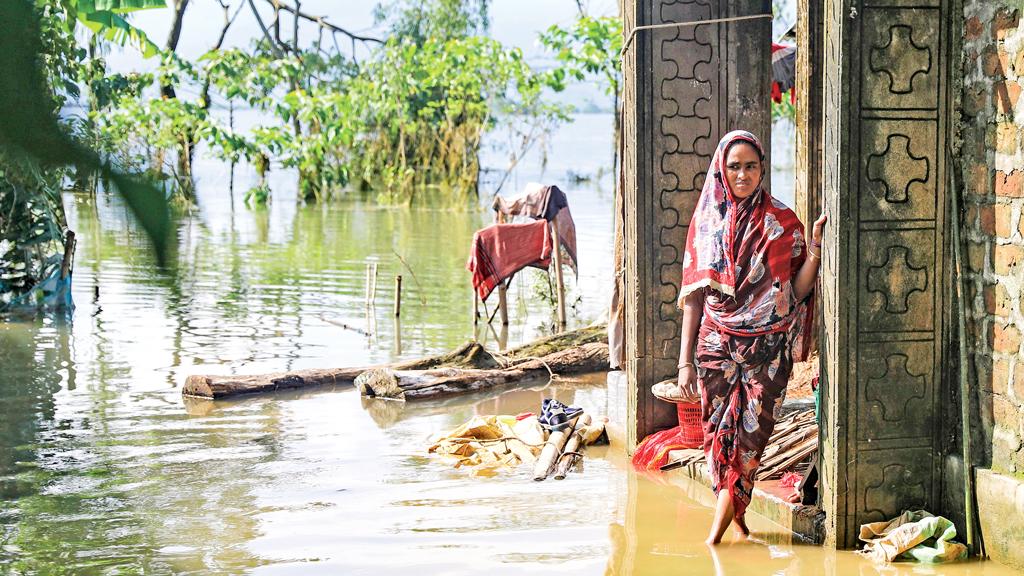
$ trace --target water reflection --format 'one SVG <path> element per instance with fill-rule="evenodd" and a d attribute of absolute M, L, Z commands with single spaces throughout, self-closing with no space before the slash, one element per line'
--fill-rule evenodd
<path fill-rule="evenodd" d="M 73 322 L 0 323 L 0 573 L 81 574 L 396 574 L 421 573 L 562 574 L 749 573 L 875 574 L 875 569 L 849 554 L 836 555 L 779 540 L 726 546 L 715 559 L 700 543 L 711 517 L 704 488 L 669 486 L 627 472 L 624 455 L 615 448 L 590 449 L 583 471 L 562 481 L 533 482 L 528 466 L 484 480 L 424 454 L 428 436 L 455 427 L 475 414 L 534 412 L 549 396 L 622 421 L 626 403 L 611 399 L 603 376 L 535 382 L 521 389 L 409 404 L 362 399 L 352 388 L 306 390 L 216 403 L 181 398 L 179 386 L 190 373 L 249 373 L 330 366 L 371 364 L 447 351 L 473 335 L 472 304 L 465 258 L 472 232 L 487 220 L 485 212 L 380 207 L 359 198 L 325 206 L 299 207 L 282 197 L 266 210 L 241 210 L 220 167 L 202 164 L 198 211 L 177 219 L 177 275 L 156 272 L 143 235 L 132 224 L 123 205 L 107 197 L 66 196 L 69 220 L 79 236 Z M 579 311 L 571 323 L 587 323 L 603 312 L 610 287 L 611 194 L 590 185 L 569 189 L 580 245 Z M 477 326 L 477 338 L 500 349 L 531 339 L 551 324 L 553 309 L 536 306 L 528 274 L 512 282 L 510 326 Z M 584 119 L 553 142 L 552 166 L 588 172 L 607 149 L 607 121 Z M 384 279 L 408 277 L 401 319 L 393 317 L 393 295 Z M 380 283 L 373 305 L 366 306 L 366 264 L 378 263 Z M 940 573 L 1000 573 L 974 564 Z M 540 174 L 519 174 L 511 182 L 516 189 Z M 778 530 L 752 521 L 755 530 L 768 535 Z"/>

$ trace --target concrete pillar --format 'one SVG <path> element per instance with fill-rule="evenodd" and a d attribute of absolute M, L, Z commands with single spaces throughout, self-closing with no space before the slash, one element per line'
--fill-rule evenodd
<path fill-rule="evenodd" d="M 675 424 L 675 410 L 650 395 L 650 385 L 676 375 L 681 315 L 675 304 L 681 275 L 682 250 L 690 218 L 717 142 L 729 130 L 740 128 L 756 133 L 768 147 L 770 140 L 770 20 L 760 19 L 729 23 L 639 31 L 624 59 L 625 289 L 626 362 L 628 410 L 627 439 L 630 448 L 649 433 Z M 733 0 L 649 1 L 625 0 L 622 5 L 625 33 L 644 25 L 771 13 L 771 5 L 765 0 Z"/>
<path fill-rule="evenodd" d="M 823 357 L 822 498 L 827 517 L 827 543 L 842 548 L 854 547 L 859 524 L 894 517 L 904 510 L 922 508 L 942 513 L 939 437 L 948 298 L 948 282 L 944 263 L 947 174 L 945 149 L 948 130 L 950 75 L 949 41 L 959 16 L 951 10 L 951 0 L 874 0 L 851 3 L 844 0 L 824 0 L 825 42 L 823 203 L 830 216 L 824 250 L 822 297 L 824 325 L 819 346 Z"/>

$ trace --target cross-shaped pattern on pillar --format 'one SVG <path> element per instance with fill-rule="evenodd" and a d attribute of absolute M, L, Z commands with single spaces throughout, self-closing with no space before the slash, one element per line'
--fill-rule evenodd
<path fill-rule="evenodd" d="M 888 257 L 884 265 L 869 267 L 867 287 L 869 291 L 882 293 L 886 300 L 885 308 L 887 312 L 902 314 L 908 311 L 908 298 L 913 292 L 926 290 L 928 286 L 928 275 L 924 267 L 915 267 L 908 261 L 909 249 L 903 246 L 891 246 L 888 250 Z"/>
<path fill-rule="evenodd" d="M 930 170 L 928 157 L 914 155 L 910 150 L 910 138 L 901 134 L 892 134 L 887 137 L 885 150 L 869 156 L 867 168 L 869 181 L 883 186 L 885 190 L 884 196 L 885 200 L 891 203 L 906 203 L 909 198 L 909 193 L 911 186 L 914 182 L 927 183 Z"/>
<path fill-rule="evenodd" d="M 909 26 L 900 24 L 892 26 L 889 30 L 889 39 L 885 45 L 872 47 L 870 57 L 871 70 L 876 73 L 888 75 L 889 81 L 889 91 L 895 94 L 908 94 L 913 92 L 913 80 L 919 74 L 927 74 L 931 69 L 931 49 L 915 44 L 913 37 L 913 29 Z"/>
<path fill-rule="evenodd" d="M 885 372 L 880 375 L 869 378 L 865 390 L 865 396 L 867 400 L 878 403 L 881 407 L 883 420 L 894 422 L 904 419 L 911 400 L 924 398 L 926 390 L 926 379 L 924 375 L 911 373 L 907 365 L 908 355 L 900 353 L 894 353 L 886 357 L 886 363 Z"/>

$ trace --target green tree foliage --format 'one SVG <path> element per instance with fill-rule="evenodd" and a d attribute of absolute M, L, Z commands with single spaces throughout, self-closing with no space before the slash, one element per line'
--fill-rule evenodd
<path fill-rule="evenodd" d="M 548 72 L 549 83 L 557 90 L 563 90 L 569 81 L 581 82 L 590 79 L 596 79 L 613 102 L 613 132 L 612 171 L 618 168 L 621 133 L 621 123 L 620 96 L 622 84 L 621 53 L 623 43 L 622 22 L 619 17 L 594 17 L 582 15 L 569 27 L 552 26 L 540 36 L 540 42 L 553 54 L 560 65 Z"/>
<path fill-rule="evenodd" d="M 250 49 L 212 50 L 193 63 L 166 54 L 160 71 L 161 83 L 186 83 L 207 86 L 216 97 L 259 111 L 266 122 L 246 133 L 233 130 L 209 113 L 203 101 L 180 98 L 155 100 L 128 86 L 116 93 L 108 106 L 95 108 L 91 117 L 107 153 L 128 167 L 164 176 L 173 189 L 187 187 L 190 175 L 174 170 L 175 151 L 198 140 L 222 160 L 251 162 L 262 178 L 247 196 L 247 202 L 264 203 L 271 197 L 264 174 L 274 164 L 297 171 L 301 199 L 320 202 L 347 188 L 370 189 L 384 202 L 407 203 L 424 189 L 437 189 L 451 204 L 463 205 L 478 193 L 480 143 L 487 132 L 502 125 L 524 124 L 546 127 L 566 118 L 562 109 L 544 102 L 541 93 L 549 78 L 532 70 L 519 51 L 480 34 L 487 28 L 487 2 L 434 0 L 421 3 L 393 2 L 379 7 L 377 13 L 393 34 L 360 65 L 323 43 L 302 50 L 261 37 Z"/>
<path fill-rule="evenodd" d="M 557 89 L 564 89 L 567 80 L 583 81 L 596 77 L 607 95 L 618 98 L 622 81 L 621 62 L 620 54 L 623 40 L 621 19 L 614 17 L 601 17 L 581 16 L 569 27 L 552 26 L 540 36 L 540 42 L 553 53 L 560 66 L 551 71 L 552 81 Z"/>

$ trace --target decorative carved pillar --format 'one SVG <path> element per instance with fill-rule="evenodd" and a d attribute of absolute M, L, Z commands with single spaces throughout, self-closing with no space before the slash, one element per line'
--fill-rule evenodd
<path fill-rule="evenodd" d="M 950 0 L 869 0 L 850 4 L 848 0 L 825 0 L 825 64 L 824 205 L 829 214 L 823 269 L 824 327 L 820 344 L 823 360 L 822 497 L 828 520 L 827 543 L 843 548 L 854 547 L 859 524 L 894 517 L 904 510 L 921 508 L 941 514 L 939 441 L 944 330 L 945 286 L 943 251 L 945 241 L 947 100 L 949 79 L 948 54 L 953 24 L 961 16 L 950 11 Z"/>
<path fill-rule="evenodd" d="M 625 279 L 626 371 L 628 382 L 627 440 L 631 448 L 647 434 L 675 424 L 675 410 L 651 396 L 650 385 L 675 375 L 678 359 L 681 312 L 676 308 L 683 250 L 688 224 L 715 148 L 722 134 L 739 127 L 757 134 L 767 146 L 770 142 L 770 20 L 759 19 L 729 23 L 643 31 L 638 32 L 624 60 Z M 637 26 L 770 13 L 770 3 L 764 0 L 657 0 L 649 2 L 626 0 L 621 4 L 626 35 Z"/>

